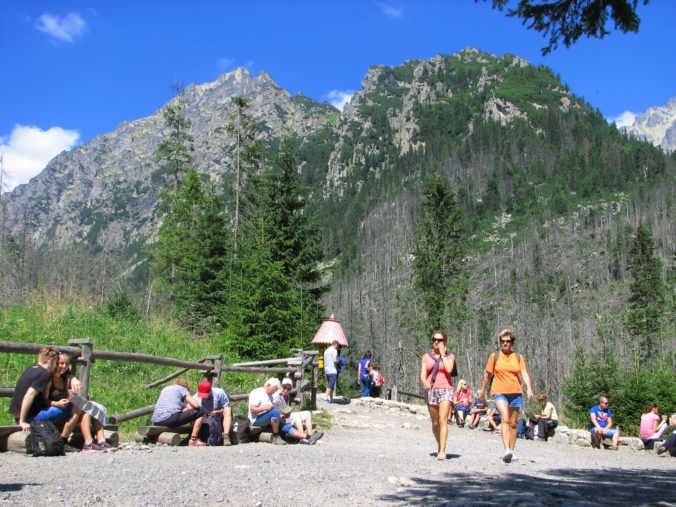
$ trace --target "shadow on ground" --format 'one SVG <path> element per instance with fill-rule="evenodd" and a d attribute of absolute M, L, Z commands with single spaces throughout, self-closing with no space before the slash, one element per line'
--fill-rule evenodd
<path fill-rule="evenodd" d="M 567 505 L 583 504 L 624 505 L 653 505 L 659 502 L 674 502 L 676 488 L 673 481 L 673 471 L 649 469 L 625 469 L 585 470 L 553 469 L 544 471 L 549 477 L 533 477 L 522 474 L 509 473 L 506 467 L 500 465 L 479 476 L 460 473 L 448 473 L 437 479 L 411 477 L 406 484 L 400 484 L 397 493 L 379 496 L 378 500 L 394 503 L 450 506 L 457 505 Z"/>

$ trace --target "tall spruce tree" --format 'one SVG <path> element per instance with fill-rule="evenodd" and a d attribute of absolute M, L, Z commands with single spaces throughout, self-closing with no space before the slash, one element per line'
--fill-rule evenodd
<path fill-rule="evenodd" d="M 466 298 L 468 289 L 467 282 L 467 273 L 464 260 L 466 249 L 462 227 L 461 211 L 455 195 L 446 185 L 442 175 L 437 175 L 432 182 L 426 185 L 422 207 L 422 214 L 416 234 L 416 239 L 413 250 L 414 258 L 413 265 L 414 289 L 423 301 L 426 314 L 424 330 L 428 333 L 435 329 L 444 328 L 458 332 L 467 317 Z"/>
<path fill-rule="evenodd" d="M 654 255 L 655 244 L 649 230 L 641 223 L 637 228 L 628 256 L 631 279 L 629 283 L 630 288 L 629 309 L 626 322 L 626 326 L 630 334 L 636 338 L 636 343 L 640 345 L 637 356 L 644 360 L 650 358 L 656 351 L 657 346 L 661 339 L 662 321 L 665 309 L 666 291 L 665 285 L 662 275 L 662 264 L 659 258 Z"/>
<path fill-rule="evenodd" d="M 242 222 L 240 244 L 233 272 L 237 279 L 234 284 L 236 296 L 231 307 L 229 325 L 233 335 L 232 346 L 244 356 L 279 355 L 280 351 L 288 351 L 292 348 L 308 346 L 325 311 L 319 299 L 329 288 L 322 280 L 323 272 L 320 266 L 323 260 L 321 232 L 314 219 L 305 213 L 308 190 L 300 185 L 296 161 L 293 155 L 293 140 L 286 139 L 273 170 L 255 179 L 254 189 L 247 199 L 254 204 L 255 213 Z"/>

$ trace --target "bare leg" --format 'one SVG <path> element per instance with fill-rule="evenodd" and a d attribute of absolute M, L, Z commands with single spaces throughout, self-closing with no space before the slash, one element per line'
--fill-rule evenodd
<path fill-rule="evenodd" d="M 514 450 L 518 432 L 518 420 L 519 408 L 509 408 L 509 447 L 512 451 Z"/>
<path fill-rule="evenodd" d="M 432 423 L 432 428 L 435 439 L 437 443 L 438 449 L 439 450 L 440 435 L 439 412 L 439 405 L 428 405 L 428 411 L 429 411 Z M 444 420 L 444 426 L 446 423 Z"/>
<path fill-rule="evenodd" d="M 191 434 L 191 438 L 193 437 L 197 438 L 199 435 L 204 419 L 204 417 L 200 417 L 194 420 L 192 429 Z"/>
<path fill-rule="evenodd" d="M 439 407 L 439 422 L 440 420 L 438 431 L 439 429 L 439 450 L 438 459 L 446 459 L 446 447 L 448 431 L 448 426 L 447 422 L 451 409 L 451 403 L 448 401 L 441 401 Z M 440 422 L 443 421 L 443 424 Z"/>
<path fill-rule="evenodd" d="M 228 435 L 231 427 L 232 419 L 232 412 L 230 407 L 225 407 L 223 410 L 223 431 L 224 435 Z"/>
<path fill-rule="evenodd" d="M 503 443 L 505 449 L 511 449 L 510 444 L 510 410 L 506 401 L 497 401 L 496 406 L 501 417 L 501 436 Z"/>
<path fill-rule="evenodd" d="M 91 427 L 92 419 L 90 414 L 83 413 L 81 418 L 80 425 L 81 430 L 85 443 L 89 443 L 93 440 L 92 436 Z"/>

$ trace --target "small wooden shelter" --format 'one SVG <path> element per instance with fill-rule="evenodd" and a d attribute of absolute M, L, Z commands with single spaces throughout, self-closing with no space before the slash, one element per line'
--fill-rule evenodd
<path fill-rule="evenodd" d="M 318 365 L 319 369 L 323 370 L 324 366 L 323 355 L 326 348 L 335 340 L 337 340 L 340 346 L 349 346 L 346 338 L 341 326 L 340 320 L 335 319 L 334 314 L 331 314 L 330 318 L 323 321 L 323 322 L 312 341 L 312 344 L 319 350 Z"/>

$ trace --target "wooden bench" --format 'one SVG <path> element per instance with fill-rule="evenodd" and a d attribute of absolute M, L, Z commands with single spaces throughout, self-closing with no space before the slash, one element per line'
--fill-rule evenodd
<path fill-rule="evenodd" d="M 0 452 L 4 452 L 8 451 L 8 442 L 9 438 L 12 434 L 23 431 L 19 425 L 14 425 L 12 426 L 0 426 Z"/>
<path fill-rule="evenodd" d="M 187 425 L 178 427 L 154 426 L 139 426 L 135 435 L 135 441 L 139 443 L 161 443 L 173 446 L 178 446 L 183 439 L 181 435 L 185 434 L 189 435 L 192 431 L 192 425 Z"/>

